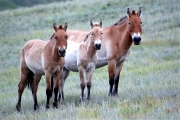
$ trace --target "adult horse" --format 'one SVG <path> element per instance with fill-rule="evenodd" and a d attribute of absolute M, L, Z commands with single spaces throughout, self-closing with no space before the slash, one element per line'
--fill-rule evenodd
<path fill-rule="evenodd" d="M 66 31 L 67 27 L 67 23 L 65 23 L 64 28 L 61 24 L 57 27 L 54 23 L 54 28 L 55 32 L 54 36 L 51 40 L 45 41 L 39 40 L 37 39 L 28 41 L 24 46 L 22 49 L 21 62 L 21 73 L 18 92 L 18 101 L 16 107 L 18 111 L 20 111 L 21 105 L 21 98 L 23 91 L 27 84 L 30 88 L 31 88 L 33 97 L 34 105 L 34 110 L 38 109 L 37 97 L 36 95 L 38 87 L 38 83 L 39 83 L 42 76 L 43 75 L 45 75 L 46 83 L 46 93 L 47 97 L 46 108 L 49 108 L 49 102 L 51 95 L 52 97 L 51 81 L 51 77 L 53 77 L 54 83 L 54 99 L 53 106 L 57 108 L 58 107 L 57 100 L 57 96 L 59 88 L 59 85 L 61 81 L 62 72 L 64 65 L 65 61 L 64 58 L 67 46 L 67 36 Z"/>
<path fill-rule="evenodd" d="M 97 52 L 98 57 L 98 61 L 95 68 L 99 68 L 103 66 L 108 65 L 109 81 L 109 96 L 116 95 L 118 95 L 118 86 L 120 74 L 123 64 L 129 52 L 129 50 L 133 42 L 135 45 L 139 45 L 141 41 L 142 28 L 141 27 L 142 22 L 141 19 L 141 7 L 140 7 L 138 12 L 137 13 L 134 9 L 130 12 L 129 8 L 127 8 L 127 15 L 121 18 L 118 22 L 111 26 L 105 28 L 103 31 L 102 41 L 101 48 L 102 49 Z M 71 40 L 75 42 L 79 42 L 83 41 L 84 38 L 88 31 L 69 31 L 71 30 L 67 31 L 68 36 L 68 40 Z"/>
<path fill-rule="evenodd" d="M 79 72 L 80 82 L 81 92 L 80 101 L 83 101 L 84 97 L 84 90 L 87 85 L 87 98 L 89 101 L 90 97 L 90 90 L 92 81 L 92 77 L 95 67 L 96 64 L 98 60 L 97 55 L 97 50 L 100 50 L 101 46 L 102 34 L 102 22 L 100 19 L 100 23 L 95 22 L 94 24 L 92 21 L 92 19 L 90 22 L 91 30 L 86 36 L 82 42 L 80 43 L 76 43 L 72 41 L 68 41 L 68 44 L 67 53 L 65 57 L 65 63 L 63 71 L 63 76 L 62 81 L 64 80 L 68 77 L 70 71 L 77 72 Z M 64 83 L 62 82 L 60 88 L 60 96 L 62 96 L 63 98 L 61 99 L 64 99 L 63 93 L 63 89 Z"/>

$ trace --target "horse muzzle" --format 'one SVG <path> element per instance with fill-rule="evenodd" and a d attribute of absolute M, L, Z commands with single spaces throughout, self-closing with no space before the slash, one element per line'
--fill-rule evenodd
<path fill-rule="evenodd" d="M 66 50 L 64 49 L 60 49 L 59 48 L 58 53 L 60 57 L 64 57 L 65 56 Z"/>
<path fill-rule="evenodd" d="M 101 44 L 95 44 L 95 48 L 98 50 L 102 49 L 101 48 Z"/>
<path fill-rule="evenodd" d="M 133 41 L 135 45 L 139 45 L 141 41 L 141 37 L 139 36 L 135 36 L 137 37 L 134 37 Z"/>

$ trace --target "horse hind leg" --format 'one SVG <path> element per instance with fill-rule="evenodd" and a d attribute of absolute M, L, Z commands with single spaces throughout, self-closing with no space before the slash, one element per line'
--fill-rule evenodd
<path fill-rule="evenodd" d="M 61 82 L 60 81 L 59 94 L 58 100 L 60 103 L 61 100 L 64 101 L 64 89 L 63 91 L 64 87 L 65 81 L 69 75 L 70 71 L 68 70 L 64 67 L 63 70 L 63 74 Z"/>
<path fill-rule="evenodd" d="M 16 105 L 16 108 L 19 112 L 21 108 L 21 100 L 22 94 L 24 90 L 28 83 L 29 78 L 28 78 L 31 73 L 30 74 L 31 71 L 27 68 L 21 68 L 20 83 L 19 81 L 18 88 L 18 101 Z"/>

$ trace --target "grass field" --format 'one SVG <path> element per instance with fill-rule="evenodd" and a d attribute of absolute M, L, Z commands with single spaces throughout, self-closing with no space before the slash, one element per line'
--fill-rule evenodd
<path fill-rule="evenodd" d="M 0 115 L 2 120 L 22 120 L 35 119 L 39 120 L 80 119 L 106 120 L 133 119 L 180 119 L 180 33 L 180 13 L 179 0 L 129 0 L 123 1 L 115 0 L 111 1 L 107 0 L 94 0 L 88 1 L 72 0 L 72 1 L 53 3 L 46 5 L 40 5 L 28 8 L 20 8 L 13 10 L 8 10 L 0 12 L 0 94 Z M 22 96 L 21 112 L 17 112 L 15 106 L 17 102 L 18 94 L 18 85 L 20 77 L 20 55 L 22 46 L 29 40 L 35 38 L 46 40 L 48 40 L 54 32 L 52 26 L 53 23 L 61 24 L 68 23 L 68 29 L 74 29 L 89 30 L 89 20 L 98 21 L 102 19 L 104 28 L 113 24 L 126 14 L 127 7 L 138 10 L 141 5 L 142 7 L 142 15 L 143 27 L 142 43 L 138 46 L 132 45 L 130 54 L 122 69 L 119 85 L 119 90 L 118 97 L 108 97 L 108 92 L 109 84 L 108 79 L 107 66 L 95 70 L 93 77 L 91 93 L 91 101 L 81 103 L 79 102 L 80 90 L 78 74 L 72 72 L 66 81 L 64 90 L 65 94 L 65 101 L 59 105 L 58 109 L 52 108 L 52 100 L 51 103 L 51 108 L 48 110 L 45 109 L 46 96 L 45 91 L 46 90 L 44 76 L 39 85 L 37 95 L 40 108 L 39 111 L 33 111 L 33 100 L 30 90 L 26 88 Z"/>

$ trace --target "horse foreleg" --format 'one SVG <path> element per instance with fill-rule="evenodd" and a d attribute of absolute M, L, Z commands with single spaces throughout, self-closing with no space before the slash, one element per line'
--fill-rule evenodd
<path fill-rule="evenodd" d="M 49 72 L 47 72 L 45 73 L 46 79 L 46 94 L 47 98 L 46 105 L 47 110 L 49 107 L 49 102 L 52 95 L 51 84 L 51 77 L 52 77 Z"/>
<path fill-rule="evenodd" d="M 123 65 L 123 62 L 121 65 L 117 66 L 116 67 L 115 80 L 114 84 L 113 95 L 118 95 L 118 86 L 120 73 Z"/>
<path fill-rule="evenodd" d="M 86 72 L 87 86 L 87 95 L 86 99 L 89 100 L 90 100 L 90 91 L 92 82 L 92 78 L 95 67 L 89 71 Z"/>
<path fill-rule="evenodd" d="M 63 70 L 61 69 L 60 71 L 55 74 L 55 78 L 54 91 L 54 99 L 53 106 L 56 108 L 58 108 L 58 94 L 60 83 L 62 80 L 62 74 Z"/>
<path fill-rule="evenodd" d="M 34 77 L 34 81 L 33 81 L 32 85 L 31 89 L 32 87 L 32 92 L 34 104 L 34 110 L 40 109 L 39 108 L 37 101 L 37 92 L 39 81 L 40 83 L 41 76 L 35 75 Z"/>
<path fill-rule="evenodd" d="M 85 84 L 85 74 L 84 76 L 85 72 L 84 68 L 80 66 L 78 69 L 79 71 L 80 81 L 81 93 L 80 98 L 80 102 L 82 102 L 84 98 L 84 94 Z"/>
<path fill-rule="evenodd" d="M 107 95 L 112 96 L 113 95 L 113 91 L 112 93 L 114 82 L 115 70 L 116 66 L 116 62 L 113 60 L 112 60 L 108 62 L 108 66 L 109 80 L 109 87 L 110 85 L 109 90 L 109 94 Z"/>

